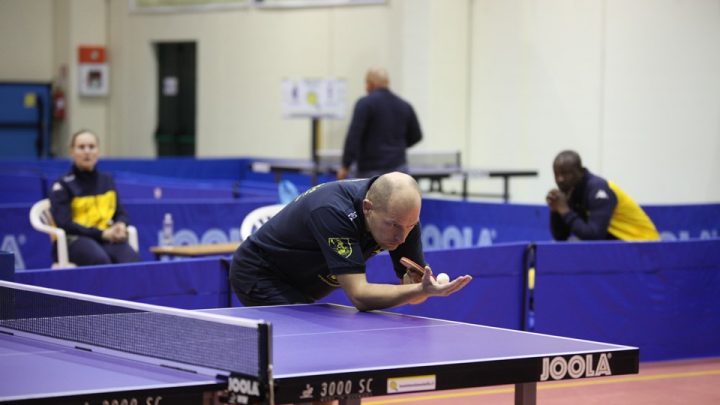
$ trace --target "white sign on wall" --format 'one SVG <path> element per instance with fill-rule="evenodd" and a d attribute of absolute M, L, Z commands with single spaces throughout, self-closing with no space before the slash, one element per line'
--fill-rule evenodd
<path fill-rule="evenodd" d="M 345 114 L 346 85 L 344 80 L 340 79 L 301 79 L 297 80 L 287 79 L 282 81 L 282 93 L 283 115 L 287 118 L 301 117 L 320 118 L 331 118 L 340 119 L 344 118 Z"/>
<path fill-rule="evenodd" d="M 78 66 L 79 76 L 79 94 L 82 96 L 107 96 L 109 92 L 109 66 L 105 63 L 83 63 Z"/>

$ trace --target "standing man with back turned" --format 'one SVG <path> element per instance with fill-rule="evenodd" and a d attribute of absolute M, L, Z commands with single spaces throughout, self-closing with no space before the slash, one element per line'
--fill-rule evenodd
<path fill-rule="evenodd" d="M 554 176 L 558 189 L 553 189 L 548 192 L 546 200 L 551 212 L 551 230 L 555 240 L 566 240 L 573 236 L 581 240 L 609 240 L 616 239 L 630 241 L 641 241 L 660 240 L 659 235 L 651 220 L 637 203 L 614 183 L 593 174 L 583 166 L 579 154 L 574 151 L 566 150 L 558 154 L 553 163 Z"/>
<path fill-rule="evenodd" d="M 368 94 L 357 101 L 346 139 L 340 168 L 337 174 L 338 179 L 348 178 L 350 167 L 355 163 L 358 167 L 355 177 L 366 178 L 394 171 L 408 172 L 406 149 L 418 143 L 423 137 L 418 120 L 411 105 L 390 91 L 387 71 L 383 68 L 375 67 L 369 69 L 366 75 L 366 90 Z"/>

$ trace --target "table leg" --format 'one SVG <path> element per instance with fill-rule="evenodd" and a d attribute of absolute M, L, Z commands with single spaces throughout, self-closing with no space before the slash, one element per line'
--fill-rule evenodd
<path fill-rule="evenodd" d="M 509 193 L 509 176 L 503 176 L 503 201 L 507 203 L 507 201 L 508 203 L 510 198 Z"/>
<path fill-rule="evenodd" d="M 467 172 L 464 172 L 462 178 L 462 198 L 463 200 L 467 200 L 468 196 L 468 178 L 469 176 Z"/>
<path fill-rule="evenodd" d="M 515 384 L 515 405 L 536 405 L 536 385 L 535 381 L 530 383 L 525 383 Z"/>

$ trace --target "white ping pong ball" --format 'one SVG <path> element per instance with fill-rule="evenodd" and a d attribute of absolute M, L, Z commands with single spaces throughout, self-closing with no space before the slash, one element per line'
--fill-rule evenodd
<path fill-rule="evenodd" d="M 441 273 L 436 276 L 436 281 L 440 284 L 445 284 L 449 282 L 450 280 L 449 276 L 445 273 Z"/>

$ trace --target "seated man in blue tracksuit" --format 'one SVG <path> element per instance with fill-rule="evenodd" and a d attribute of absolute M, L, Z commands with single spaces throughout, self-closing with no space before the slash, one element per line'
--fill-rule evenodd
<path fill-rule="evenodd" d="M 557 189 L 550 190 L 546 197 L 551 213 L 550 223 L 553 236 L 555 240 L 567 240 L 572 237 L 582 240 L 610 240 L 615 239 L 631 241 L 639 241 L 660 240 L 659 235 L 652 221 L 635 201 L 614 183 L 593 174 L 587 169 L 583 167 L 580 156 L 575 151 L 563 151 L 555 158 L 553 167 Z"/>

